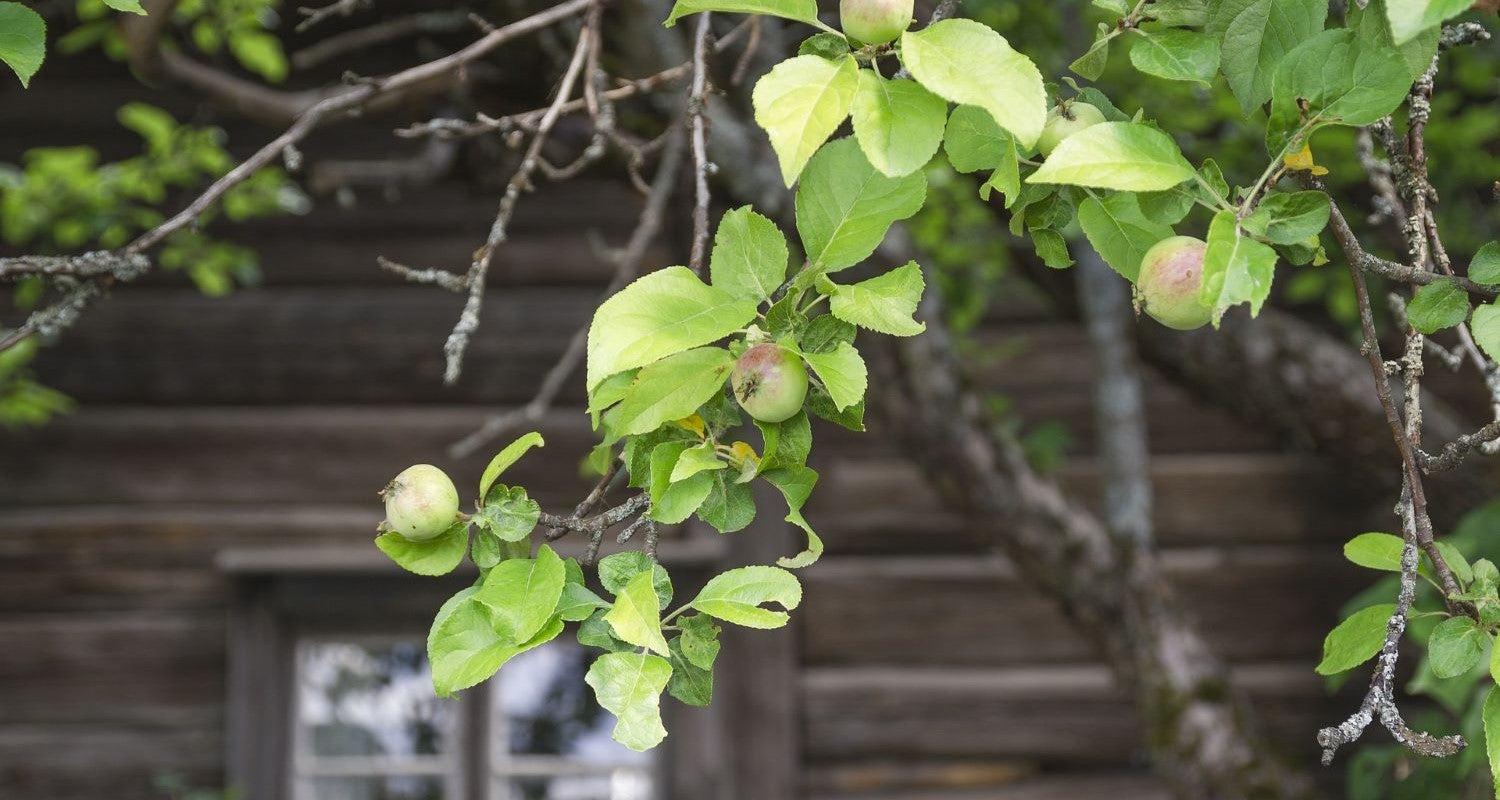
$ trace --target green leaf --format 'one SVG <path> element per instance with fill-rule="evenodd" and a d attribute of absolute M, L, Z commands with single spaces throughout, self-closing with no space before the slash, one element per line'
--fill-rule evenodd
<path fill-rule="evenodd" d="M 1333 675 L 1353 668 L 1375 656 L 1383 647 L 1387 622 L 1395 610 L 1395 604 L 1379 604 L 1362 609 L 1352 614 L 1331 631 L 1324 640 L 1322 661 L 1317 665 L 1316 672 L 1321 675 Z"/>
<path fill-rule="evenodd" d="M 649 572 L 641 572 L 635 576 L 617 596 L 611 609 L 606 613 L 604 618 L 619 639 L 637 646 L 646 648 L 661 655 L 669 655 L 668 645 L 661 631 L 659 600 L 653 585 L 653 575 Z"/>
<path fill-rule="evenodd" d="M 657 446 L 652 452 L 650 465 L 651 475 L 650 492 L 652 503 L 648 515 L 651 519 L 668 524 L 675 524 L 685 520 L 694 513 L 707 497 L 712 488 L 711 473 L 699 472 L 684 480 L 673 483 L 671 476 L 682 453 L 688 448 L 688 444 L 670 442 Z"/>
<path fill-rule="evenodd" d="M 616 373 L 606 378 L 589 393 L 589 402 L 587 410 L 590 416 L 592 429 L 598 430 L 605 411 L 623 398 L 634 380 L 638 370 L 629 370 Z"/>
<path fill-rule="evenodd" d="M 1208 5 L 1206 0 L 1155 0 L 1144 9 L 1146 15 L 1167 26 L 1202 27 L 1208 23 Z"/>
<path fill-rule="evenodd" d="M 673 676 L 667 691 L 689 705 L 707 706 L 712 699 L 713 683 L 712 669 L 720 648 L 718 637 L 721 628 L 708 616 L 700 614 L 682 616 L 678 623 L 682 633 L 671 642 Z"/>
<path fill-rule="evenodd" d="M 104 4 L 110 8 L 118 11 L 145 16 L 147 12 L 141 5 L 140 0 L 103 0 Z"/>
<path fill-rule="evenodd" d="M 721 390 L 733 367 L 734 358 L 727 349 L 716 347 L 701 347 L 666 357 L 641 369 L 618 407 L 619 416 L 612 425 L 621 435 L 635 435 L 647 433 L 668 422 L 688 417 Z"/>
<path fill-rule="evenodd" d="M 789 612 L 800 604 L 802 592 L 800 583 L 791 572 L 777 567 L 765 566 L 748 566 L 727 571 L 711 579 L 689 605 L 694 608 L 717 619 L 747 627 L 766 629 L 783 627 L 789 619 L 786 613 L 760 607 L 767 603 L 777 603 Z"/>
<path fill-rule="evenodd" d="M 1486 751 L 1496 795 L 1500 798 L 1500 687 L 1491 687 L 1485 698 L 1482 711 L 1483 727 L 1486 745 Z"/>
<path fill-rule="evenodd" d="M 540 513 L 540 505 L 528 497 L 524 488 L 499 485 L 492 489 L 483 506 L 473 517 L 473 522 L 481 529 L 506 542 L 517 542 L 526 539 L 536 526 Z"/>
<path fill-rule="evenodd" d="M 587 619 L 598 609 L 607 608 L 611 605 L 580 583 L 566 582 L 555 612 L 563 622 L 579 622 Z"/>
<path fill-rule="evenodd" d="M 1477 283 L 1494 285 L 1500 283 L 1500 242 L 1489 242 L 1479 248 L 1469 265 L 1468 277 Z"/>
<path fill-rule="evenodd" d="M 780 490 L 788 505 L 788 513 L 784 519 L 803 530 L 808 540 L 807 548 L 795 555 L 778 559 L 777 564 L 790 570 L 810 566 L 820 558 L 824 548 L 822 541 L 807 522 L 801 512 L 819 477 L 816 471 L 803 465 L 776 469 L 761 473 L 762 477 Z"/>
<path fill-rule="evenodd" d="M 1386 11 L 1394 42 L 1399 45 L 1410 41 L 1429 29 L 1463 13 L 1473 4 L 1464 0 L 1397 0 L 1387 4 Z"/>
<path fill-rule="evenodd" d="M 874 70 L 860 70 L 858 87 L 851 113 L 855 137 L 870 164 L 886 176 L 901 177 L 924 167 L 936 152 L 943 139 L 948 104 L 913 80 L 899 78 L 887 79 Z"/>
<path fill-rule="evenodd" d="M 682 452 L 676 462 L 670 475 L 669 480 L 674 483 L 685 480 L 703 471 L 725 469 L 728 465 L 719 458 L 712 442 L 706 441 L 701 444 L 687 449 Z"/>
<path fill-rule="evenodd" d="M 822 32 L 813 35 L 802 41 L 799 45 L 797 55 L 816 55 L 834 62 L 851 53 L 850 42 L 840 33 Z"/>
<path fill-rule="evenodd" d="M 653 577 L 653 585 L 659 601 L 660 608 L 665 609 L 673 597 L 673 590 L 669 575 L 662 566 L 650 557 L 639 551 L 627 551 L 607 556 L 599 561 L 598 572 L 601 584 L 611 595 L 618 595 L 639 574 L 649 571 Z"/>
<path fill-rule="evenodd" d="M 1408 320 L 1415 329 L 1427 335 L 1462 324 L 1467 317 L 1470 307 L 1467 293 L 1450 279 L 1439 279 L 1433 283 L 1420 287 L 1407 306 Z"/>
<path fill-rule="evenodd" d="M 1084 129 L 1064 139 L 1036 172 L 1026 179 L 1026 183 L 1049 184 L 1065 184 L 1132 191 L 1151 191 L 1168 189 L 1194 177 L 1194 171 L 1171 138 L 1165 133 L 1144 123 L 1104 122 Z"/>
<path fill-rule="evenodd" d="M 818 25 L 816 0 L 677 0 L 663 25 L 671 28 L 680 17 L 707 11 L 768 15 Z"/>
<path fill-rule="evenodd" d="M 527 641 L 554 617 L 566 580 L 566 568 L 563 562 L 549 546 L 543 544 L 535 559 L 511 559 L 501 562 L 489 572 L 474 598 L 490 608 L 498 633 L 513 643 Z"/>
<path fill-rule="evenodd" d="M 705 670 L 712 669 L 720 648 L 718 636 L 721 630 L 711 617 L 701 614 L 693 614 L 680 617 L 678 624 L 682 632 L 677 641 L 681 643 L 683 655 L 688 662 Z"/>
<path fill-rule="evenodd" d="M 1493 360 L 1500 361 L 1500 307 L 1492 302 L 1474 308 L 1470 322 L 1470 331 L 1477 344 Z"/>
<path fill-rule="evenodd" d="M 768 132 L 772 147 L 778 157 L 784 182 L 789 187 L 796 181 L 810 159 L 849 114 L 859 83 L 857 61 L 850 55 L 835 61 L 812 55 L 801 55 L 782 61 L 758 81 L 752 93 L 755 121 Z"/>
<path fill-rule="evenodd" d="M 754 520 L 756 509 L 752 491 L 748 485 L 732 480 L 733 476 L 723 470 L 711 474 L 712 479 L 709 493 L 697 510 L 698 517 L 721 533 L 728 533 L 742 530 Z"/>
<path fill-rule="evenodd" d="M 1038 256 L 1049 269 L 1065 269 L 1073 265 L 1073 260 L 1068 249 L 1065 238 L 1055 230 L 1048 228 L 1029 229 L 1029 235 L 1035 250 Z"/>
<path fill-rule="evenodd" d="M 1000 166 L 1007 156 L 1007 150 L 1014 161 L 1015 139 L 1006 131 L 995 123 L 992 117 L 983 109 L 977 106 L 960 105 L 954 108 L 949 117 L 945 131 L 943 147 L 951 165 L 957 171 L 966 173 L 984 169 L 994 169 Z"/>
<path fill-rule="evenodd" d="M 444 605 L 437 615 L 428 638 L 428 655 L 435 693 L 444 698 L 457 691 L 474 686 L 492 677 L 505 663 L 516 655 L 550 641 L 562 632 L 564 625 L 561 619 L 552 618 L 534 635 L 523 643 L 517 643 L 498 632 L 490 609 L 473 598 L 474 587 L 462 591 Z"/>
<path fill-rule="evenodd" d="M 612 734 L 614 739 L 632 750 L 645 751 L 659 744 L 667 735 L 660 717 L 660 695 L 670 680 L 673 669 L 667 660 L 655 655 L 628 653 L 608 653 L 595 660 L 585 677 L 585 682 L 594 689 L 599 704 L 618 718 Z"/>
<path fill-rule="evenodd" d="M 757 316 L 756 302 L 735 297 L 727 291 L 706 285 L 686 267 L 673 266 L 643 276 L 603 302 L 595 313 L 589 329 L 587 353 L 587 387 L 591 391 L 606 378 L 618 372 L 650 364 L 666 356 L 713 342 L 739 330 Z"/>
<path fill-rule="evenodd" d="M 869 162 L 853 139 L 843 138 L 828 143 L 808 162 L 806 175 L 796 192 L 796 223 L 808 260 L 818 271 L 831 272 L 856 264 L 872 254 L 894 222 L 911 216 L 920 210 L 926 195 L 926 179 L 924 173 L 916 172 L 901 178 L 891 178 L 877 171 Z"/>
<path fill-rule="evenodd" d="M 1151 221 L 1142 213 L 1136 196 L 1130 193 L 1115 193 L 1100 199 L 1091 195 L 1081 203 L 1078 210 L 1078 222 L 1089 242 L 1109 266 L 1122 276 L 1133 283 L 1136 279 L 1145 252 L 1156 243 L 1173 235 L 1173 230 L 1168 226 Z"/>
<path fill-rule="evenodd" d="M 14 2 L 0 2 L 0 59 L 14 71 L 24 88 L 28 87 L 30 79 L 40 68 L 45 57 L 46 25 L 42 17 L 27 6 Z"/>
<path fill-rule="evenodd" d="M 861 432 L 865 430 L 863 422 L 865 403 L 863 399 L 853 405 L 843 409 L 838 409 L 826 390 L 815 384 L 809 391 L 807 409 L 811 414 L 852 431 Z"/>
<path fill-rule="evenodd" d="M 819 378 L 830 396 L 837 410 L 841 411 L 863 400 L 867 384 L 867 371 L 865 363 L 854 346 L 842 341 L 835 350 L 827 353 L 803 353 L 803 357 Z"/>
<path fill-rule="evenodd" d="M 873 331 L 899 336 L 911 336 L 922 332 L 926 326 L 913 318 L 925 286 L 921 269 L 913 260 L 906 264 L 876 277 L 851 285 L 840 285 L 821 278 L 818 287 L 830 296 L 830 312 L 837 318 Z"/>
<path fill-rule="evenodd" d="M 1456 616 L 1444 620 L 1434 628 L 1428 642 L 1428 653 L 1434 675 L 1443 680 L 1455 678 L 1468 672 L 1480 662 L 1489 637 L 1472 619 L 1466 616 Z"/>
<path fill-rule="evenodd" d="M 1492 642 L 1491 655 L 1488 667 L 1492 681 L 1500 685 L 1500 646 Z"/>
<path fill-rule="evenodd" d="M 812 438 L 810 422 L 805 411 L 799 411 L 797 415 L 780 423 L 755 422 L 763 434 L 765 444 L 762 454 L 761 470 L 765 471 L 782 467 L 804 466 L 811 451 Z"/>
<path fill-rule="evenodd" d="M 270 83 L 279 83 L 285 80 L 290 68 L 279 38 L 264 30 L 248 30 L 240 29 L 228 38 L 230 49 L 238 62 L 248 70 L 257 74 Z"/>
<path fill-rule="evenodd" d="M 595 612 L 580 624 L 577 633 L 577 640 L 581 645 L 598 648 L 610 652 L 627 652 L 635 649 L 630 645 L 620 640 L 615 637 L 609 625 L 603 619 L 605 611 L 600 610 Z"/>
<path fill-rule="evenodd" d="M 672 673 L 667 689 L 668 693 L 687 705 L 701 707 L 707 706 L 711 703 L 713 690 L 713 674 L 711 670 L 700 667 L 689 660 L 683 651 L 682 636 L 670 641 L 670 661 Z"/>
<path fill-rule="evenodd" d="M 1213 309 L 1213 321 L 1216 327 L 1228 309 L 1240 303 L 1250 303 L 1252 317 L 1257 314 L 1269 293 L 1277 257 L 1271 247 L 1241 235 L 1233 211 L 1222 211 L 1215 216 L 1210 224 L 1204 258 L 1203 281 L 1199 297 L 1203 304 Z"/>
<path fill-rule="evenodd" d="M 1320 191 L 1301 191 L 1292 193 L 1275 193 L 1267 195 L 1252 214 L 1246 217 L 1241 223 L 1245 230 L 1263 236 L 1273 244 L 1290 245 L 1300 243 L 1319 234 L 1327 224 L 1330 216 L 1330 203 L 1327 195 Z"/>
<path fill-rule="evenodd" d="M 1410 41 L 1397 45 L 1389 27 L 1385 0 L 1370 0 L 1369 5 L 1362 9 L 1358 3 L 1347 6 L 1346 23 L 1368 47 L 1395 49 L 1405 65 L 1410 80 L 1414 81 L 1426 72 L 1437 49 L 1441 32 L 1438 26 L 1428 28 Z"/>
<path fill-rule="evenodd" d="M 980 198 L 988 202 L 991 190 L 999 190 L 1005 197 L 1005 208 L 1010 209 L 1020 196 L 1021 184 L 1018 159 L 1016 151 L 1012 149 L 1005 155 L 1000 166 L 996 168 L 989 178 L 980 188 Z"/>
<path fill-rule="evenodd" d="M 1349 29 L 1329 29 L 1304 42 L 1284 57 L 1274 74 L 1271 115 L 1267 136 L 1268 146 L 1278 156 L 1284 147 L 1295 146 L 1292 134 L 1307 121 L 1316 120 L 1315 126 L 1338 124 L 1354 126 L 1370 124 L 1392 112 L 1405 98 L 1411 82 L 1403 63 L 1387 49 L 1369 46 Z"/>
<path fill-rule="evenodd" d="M 1220 38 L 1221 68 L 1243 112 L 1247 115 L 1271 97 L 1273 78 L 1279 65 L 1292 49 L 1322 30 L 1327 13 L 1327 0 L 1222 0 L 1211 5 L 1207 32 Z"/>
<path fill-rule="evenodd" d="M 444 575 L 455 569 L 463 560 L 468 544 L 468 522 L 458 522 L 435 538 L 419 542 L 410 540 L 394 532 L 381 533 L 375 541 L 378 548 L 403 568 L 418 575 L 431 576 Z"/>
<path fill-rule="evenodd" d="M 1085 53 L 1077 58 L 1070 64 L 1069 69 L 1080 76 L 1091 81 L 1097 80 L 1103 73 L 1107 66 L 1110 44 L 1117 34 L 1112 30 L 1100 33 Z"/>
<path fill-rule="evenodd" d="M 918 30 L 907 30 L 901 37 L 901 57 L 904 65 L 923 87 L 954 103 L 980 106 L 990 113 L 998 124 L 1028 148 L 1035 144 L 1044 126 L 1047 101 L 1040 73 L 1030 59 L 1012 49 L 1004 38 L 984 24 L 968 19 L 945 19 Z"/>
<path fill-rule="evenodd" d="M 856 336 L 856 329 L 853 324 L 839 319 L 830 314 L 820 316 L 812 320 L 797 341 L 802 353 L 830 353 L 842 343 L 852 344 Z"/>
<path fill-rule="evenodd" d="M 491 487 L 504 471 L 512 465 L 531 448 L 544 446 L 545 442 L 539 432 L 530 432 L 513 441 L 494 456 L 485 469 L 479 484 L 479 498 L 486 498 Z"/>
<path fill-rule="evenodd" d="M 789 258 L 788 247 L 784 236 L 773 222 L 753 211 L 749 205 L 725 213 L 721 218 L 715 237 L 710 260 L 711 284 L 739 298 L 758 303 L 768 298 L 785 280 Z"/>
<path fill-rule="evenodd" d="M 1399 572 L 1401 568 L 1401 556 L 1404 545 L 1402 538 L 1391 534 L 1375 532 L 1369 532 L 1358 535 L 1345 544 L 1343 550 L 1345 558 L 1354 564 L 1372 569 L 1394 572 Z"/>
<path fill-rule="evenodd" d="M 1218 70 L 1220 59 L 1219 41 L 1206 34 L 1178 29 L 1150 32 L 1135 29 L 1141 34 L 1130 50 L 1130 61 L 1139 71 L 1169 80 L 1191 81 L 1208 87 Z"/>

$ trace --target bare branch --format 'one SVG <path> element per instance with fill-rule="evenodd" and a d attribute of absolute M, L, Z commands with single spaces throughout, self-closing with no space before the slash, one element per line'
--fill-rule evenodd
<path fill-rule="evenodd" d="M 624 248 L 615 256 L 616 272 L 603 295 L 610 296 L 638 273 L 647 248 L 660 232 L 666 207 L 676 183 L 684 142 L 680 133 L 674 133 L 668 138 L 665 152 L 634 230 Z M 544 378 L 536 395 L 524 407 L 490 417 L 477 431 L 449 447 L 449 453 L 455 457 L 463 457 L 471 454 L 487 443 L 523 425 L 539 420 L 553 404 L 568 378 L 578 367 L 584 356 L 588 326 L 584 325 L 575 333 L 563 355 Z"/>
<path fill-rule="evenodd" d="M 410 36 L 427 33 L 453 33 L 471 24 L 469 14 L 461 11 L 434 11 L 396 18 L 330 36 L 292 54 L 291 61 L 295 69 L 304 70 L 329 61 L 342 55 L 373 47 Z"/>
<path fill-rule="evenodd" d="M 694 41 L 693 60 L 693 74 L 688 103 L 688 108 L 691 130 L 694 171 L 695 201 L 692 214 L 693 233 L 688 267 L 696 274 L 703 275 L 708 237 L 709 195 L 708 174 L 715 167 L 708 161 L 705 113 L 708 87 L 708 61 L 711 14 L 706 12 L 699 15 Z"/>
<path fill-rule="evenodd" d="M 471 337 L 478 326 L 488 271 L 495 251 L 507 238 L 507 229 L 523 189 L 531 189 L 531 174 L 537 169 L 542 149 L 582 70 L 590 39 L 601 33 L 585 25 L 580 31 L 572 59 L 558 87 L 556 99 L 542 119 L 529 147 L 507 186 L 486 240 L 478 250 L 465 279 L 469 294 L 460 316 L 443 347 L 447 360 L 443 382 L 452 386 L 460 377 L 463 357 Z"/>

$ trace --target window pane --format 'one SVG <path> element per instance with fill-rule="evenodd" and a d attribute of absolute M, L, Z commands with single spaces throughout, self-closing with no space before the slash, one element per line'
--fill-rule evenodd
<path fill-rule="evenodd" d="M 594 656 L 578 646 L 557 642 L 518 655 L 504 666 L 494 684 L 494 731 L 498 738 L 495 771 L 506 772 L 509 756 L 565 756 L 573 765 L 648 766 L 651 755 L 632 751 L 613 741 L 610 735 L 615 723 L 614 716 L 600 707 L 583 678 Z"/>
<path fill-rule="evenodd" d="M 637 770 L 620 769 L 610 773 L 595 775 L 566 776 L 547 778 L 529 778 L 513 779 L 507 783 L 508 794 L 501 792 L 500 800 L 649 800 L 652 796 L 652 781 L 648 774 Z"/>
<path fill-rule="evenodd" d="M 451 750 L 457 702 L 440 700 L 433 693 L 422 641 L 304 641 L 298 651 L 298 749 L 303 756 L 369 756 L 402 757 L 439 755 Z M 382 794 L 370 797 L 408 797 Z"/>
<path fill-rule="evenodd" d="M 311 788 L 308 796 L 323 800 L 442 800 L 444 796 L 443 779 L 436 777 L 413 777 L 403 776 L 383 778 L 320 778 L 307 781 Z"/>

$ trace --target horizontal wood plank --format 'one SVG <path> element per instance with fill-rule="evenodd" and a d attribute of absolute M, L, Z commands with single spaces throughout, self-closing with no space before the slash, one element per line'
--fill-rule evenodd
<path fill-rule="evenodd" d="M 804 660 L 810 664 L 976 665 L 1074 662 L 1098 658 L 1097 649 L 1076 632 L 1056 604 L 1028 586 L 1011 563 L 1000 557 L 828 557 L 803 575 L 807 600 L 800 610 Z M 1334 548 L 1283 546 L 1175 548 L 1162 552 L 1163 570 L 1219 654 L 1232 659 L 1284 659 L 1315 663 L 1324 635 L 1336 624 L 1339 605 L 1373 580 L 1371 573 L 1343 562 Z"/>
<path fill-rule="evenodd" d="M 987 785 L 967 788 L 928 786 L 886 789 L 841 790 L 836 787 L 810 787 L 807 797 L 811 800 L 1169 800 L 1172 796 L 1161 779 L 1139 772 L 1127 772 L 1094 774 L 1087 771 L 1073 774 L 1023 777 Z M 986 765 L 981 764 L 976 767 L 955 766 L 951 769 L 982 771 Z"/>
<path fill-rule="evenodd" d="M 1145 752 L 1132 706 L 1116 687 L 1104 666 L 991 669 L 851 667 L 807 669 L 803 679 L 807 753 L 814 761 L 888 757 L 1033 759 L 1044 766 L 1060 764 L 1105 767 L 1139 763 Z M 1336 708 L 1327 698 L 1320 680 L 1305 663 L 1291 664 L 1259 664 L 1236 669 L 1234 679 L 1250 695 L 1256 715 L 1267 724 L 1274 741 L 1313 743 L 1313 733 L 1336 714 Z"/>

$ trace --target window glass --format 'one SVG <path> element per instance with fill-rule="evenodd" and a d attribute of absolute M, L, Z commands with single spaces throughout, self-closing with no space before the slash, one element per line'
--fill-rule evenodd
<path fill-rule="evenodd" d="M 293 752 L 293 795 L 299 800 L 446 800 L 457 797 L 461 749 L 457 740 L 461 710 L 459 701 L 439 699 L 433 694 L 423 641 L 404 639 L 303 640 L 297 650 L 296 707 Z"/>
<path fill-rule="evenodd" d="M 521 654 L 505 665 L 498 681 L 492 681 L 492 771 L 495 776 L 497 800 L 652 800 L 655 796 L 651 754 L 631 751 L 610 738 L 616 718 L 599 706 L 583 678 L 596 654 L 561 641 Z"/>

